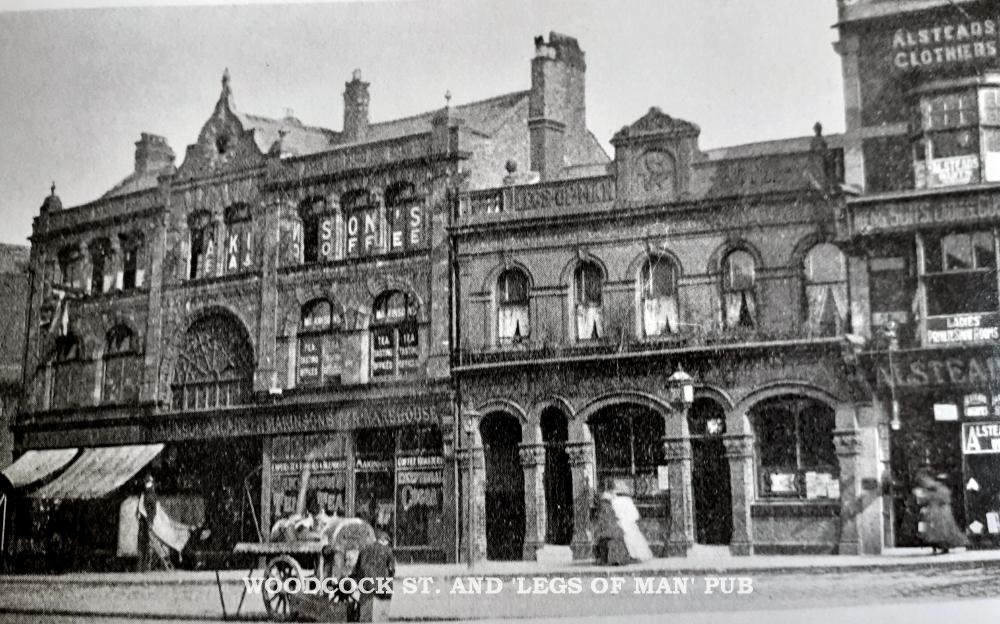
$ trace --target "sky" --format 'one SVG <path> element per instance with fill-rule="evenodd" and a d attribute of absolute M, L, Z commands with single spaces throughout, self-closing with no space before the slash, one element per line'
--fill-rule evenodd
<path fill-rule="evenodd" d="M 834 52 L 836 0 L 428 0 L 227 5 L 80 7 L 69 0 L 0 0 L 0 242 L 26 244 L 33 220 L 53 181 L 66 208 L 95 200 L 133 170 L 134 145 L 143 131 L 165 136 L 180 162 L 218 100 L 222 72 L 227 66 L 238 111 L 282 118 L 288 108 L 305 124 L 341 129 L 344 85 L 356 67 L 370 84 L 372 122 L 442 108 L 448 90 L 455 105 L 528 88 L 534 37 L 553 30 L 576 37 L 587 56 L 587 124 L 611 154 L 610 136 L 654 106 L 700 125 L 702 149 L 811 134 L 812 123 L 821 120 L 827 133 L 842 132 L 844 120 L 839 56 Z"/>

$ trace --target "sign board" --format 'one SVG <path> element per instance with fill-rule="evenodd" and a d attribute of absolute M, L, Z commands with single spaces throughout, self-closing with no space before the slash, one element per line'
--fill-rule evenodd
<path fill-rule="evenodd" d="M 385 375 L 392 375 L 394 366 L 393 358 L 395 328 L 391 326 L 377 326 L 371 328 L 372 342 L 372 375 L 376 376 Z"/>
<path fill-rule="evenodd" d="M 616 186 L 614 177 L 596 177 L 592 178 L 547 184 L 529 185 L 515 187 L 513 202 L 515 211 L 534 210 L 597 204 L 601 204 L 614 201 L 616 197 Z"/>
<path fill-rule="evenodd" d="M 965 185 L 978 182 L 980 178 L 979 173 L 980 167 L 978 154 L 972 154 L 946 158 L 932 159 L 927 162 L 927 176 L 925 180 L 926 186 L 931 188 L 958 185 Z"/>
<path fill-rule="evenodd" d="M 389 252 L 397 252 L 404 251 L 422 246 L 424 239 L 424 227 L 423 206 L 418 204 L 399 206 L 388 209 L 387 215 L 389 230 Z"/>
<path fill-rule="evenodd" d="M 994 220 L 1000 218 L 1000 196 L 980 194 L 953 198 L 920 199 L 908 201 L 856 204 L 851 207 L 853 231 L 863 234 L 878 231 L 907 230 L 916 226 L 935 225 Z"/>
<path fill-rule="evenodd" d="M 965 423 L 962 428 L 963 436 L 963 453 L 967 455 L 978 454 L 1000 454 L 1000 422 L 992 422 L 990 423 Z"/>
<path fill-rule="evenodd" d="M 967 63 L 980 63 L 997 59 L 1000 52 L 1000 19 L 973 19 L 965 11 L 950 13 L 948 17 L 926 22 L 917 27 L 900 28 L 890 32 L 892 56 L 891 61 L 895 71 L 930 70 Z"/>
<path fill-rule="evenodd" d="M 399 366 L 401 369 L 408 368 L 413 368 L 417 366 L 419 355 L 418 329 L 416 322 L 409 322 L 399 325 L 399 347 L 398 352 Z"/>
<path fill-rule="evenodd" d="M 322 335 L 306 335 L 299 336 L 299 350 L 297 363 L 298 375 L 298 384 L 303 385 L 314 385 L 321 382 L 321 363 Z"/>
<path fill-rule="evenodd" d="M 362 257 L 372 255 L 378 251 L 379 233 L 379 216 L 377 207 L 369 207 L 352 211 L 347 217 L 345 222 L 346 232 L 345 244 L 347 257 Z"/>
<path fill-rule="evenodd" d="M 658 489 L 662 491 L 670 489 L 669 478 L 669 465 L 659 465 L 657 468 L 657 477 Z"/>
<path fill-rule="evenodd" d="M 321 260 L 330 261 L 335 260 L 335 222 L 333 216 L 327 216 L 319 220 L 318 235 L 318 255 Z"/>
<path fill-rule="evenodd" d="M 958 421 L 958 413 L 957 406 L 953 404 L 937 404 L 933 405 L 934 421 Z"/>
<path fill-rule="evenodd" d="M 929 344 L 939 344 L 962 343 L 996 340 L 1000 339 L 1000 314 L 994 313 L 984 313 L 939 317 L 927 317 L 927 340 Z"/>

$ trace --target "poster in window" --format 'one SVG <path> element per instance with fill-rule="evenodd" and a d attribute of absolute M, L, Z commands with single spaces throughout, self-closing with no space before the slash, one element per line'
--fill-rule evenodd
<path fill-rule="evenodd" d="M 401 469 L 397 473 L 396 522 L 396 547 L 411 547 L 428 546 L 432 544 L 432 537 L 437 530 L 443 512 L 443 474 L 440 468 Z"/>
<path fill-rule="evenodd" d="M 400 325 L 398 330 L 399 340 L 399 363 L 400 369 L 416 367 L 419 355 L 418 334 L 417 324 L 414 322 L 408 322 Z"/>
<path fill-rule="evenodd" d="M 334 220 L 332 216 L 328 216 L 320 219 L 318 228 L 319 244 L 319 260 L 330 261 L 335 260 L 335 239 Z"/>
<path fill-rule="evenodd" d="M 396 252 L 421 247 L 424 239 L 423 228 L 423 206 L 417 204 L 391 208 L 388 217 L 390 229 L 389 251 Z"/>
<path fill-rule="evenodd" d="M 372 376 L 389 375 L 393 373 L 394 327 L 379 327 L 377 326 L 372 328 Z"/>
<path fill-rule="evenodd" d="M 378 210 L 373 206 L 353 211 L 347 217 L 345 226 L 346 230 L 346 256 L 351 257 L 362 257 L 374 254 L 377 250 L 379 229 L 378 224 Z"/>
<path fill-rule="evenodd" d="M 234 273 L 244 271 L 252 268 L 252 231 L 247 222 L 231 225 L 227 236 L 226 257 L 226 273 Z"/>
<path fill-rule="evenodd" d="M 322 335 L 304 335 L 299 337 L 298 382 L 301 385 L 313 385 L 321 383 L 321 363 Z"/>

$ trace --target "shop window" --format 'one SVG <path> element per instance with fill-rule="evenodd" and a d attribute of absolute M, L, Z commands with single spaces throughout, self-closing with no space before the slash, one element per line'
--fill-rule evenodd
<path fill-rule="evenodd" d="M 395 547 L 400 548 L 443 547 L 445 536 L 442 526 L 444 518 L 444 464 L 442 452 L 442 438 L 438 426 L 403 427 L 399 432 L 399 450 L 397 455 Z"/>
<path fill-rule="evenodd" d="M 847 329 L 848 307 L 845 258 L 839 248 L 829 243 L 823 243 L 813 247 L 806 255 L 804 269 L 805 285 L 806 323 L 809 334 L 815 336 L 830 336 L 840 334 Z"/>
<path fill-rule="evenodd" d="M 300 325 L 298 335 L 298 349 L 297 376 L 299 385 L 316 385 L 322 383 L 324 375 L 323 370 L 331 363 L 324 360 L 329 358 L 329 334 L 340 322 L 339 315 L 335 315 L 332 304 L 326 299 L 317 299 L 308 303 L 302 308 Z"/>
<path fill-rule="evenodd" d="M 60 274 L 59 285 L 64 287 L 68 287 L 82 292 L 85 284 L 83 255 L 78 247 L 74 245 L 63 248 L 58 255 L 58 262 Z"/>
<path fill-rule="evenodd" d="M 120 235 L 120 245 L 122 257 L 122 290 L 129 291 L 143 286 L 144 278 L 144 269 L 140 262 L 144 246 L 144 240 L 141 234 L 134 233 L 129 235 Z"/>
<path fill-rule="evenodd" d="M 388 231 L 388 252 L 400 252 L 422 247 L 424 242 L 424 211 L 422 203 L 416 193 L 415 187 L 410 182 L 399 182 L 388 187 L 385 194 L 386 212 Z"/>
<path fill-rule="evenodd" d="M 997 310 L 998 304 L 996 273 L 996 260 L 993 234 L 989 231 L 976 231 L 925 237 L 925 280 L 928 316 L 935 316 L 990 312 Z"/>
<path fill-rule="evenodd" d="M 650 496 L 658 493 L 657 468 L 662 462 L 662 447 L 665 430 L 663 418 L 653 410 L 633 405 L 620 405 L 603 409 L 590 423 L 595 445 L 595 454 L 598 482 L 600 489 L 621 488 L 633 496 Z"/>
<path fill-rule="evenodd" d="M 755 290 L 755 261 L 751 254 L 743 250 L 735 250 L 726 256 L 723 263 L 723 310 L 725 327 L 729 329 L 737 328 L 752 329 L 757 326 L 757 312 Z"/>
<path fill-rule="evenodd" d="M 1000 124 L 1000 88 L 969 88 L 964 90 L 922 96 L 919 101 L 918 131 L 914 138 L 916 188 L 948 186 L 1000 180 L 1000 146 L 997 135 Z"/>
<path fill-rule="evenodd" d="M 347 496 L 346 492 L 347 474 L 345 437 L 341 434 L 325 434 L 275 436 L 273 446 L 272 477 L 272 518 L 286 518 L 295 513 L 298 502 L 300 483 L 303 470 L 308 465 L 310 472 L 306 493 L 306 510 L 324 509 L 329 515 L 338 512 L 343 516 L 347 510 Z"/>
<path fill-rule="evenodd" d="M 411 294 L 400 291 L 387 291 L 378 296 L 375 301 L 371 326 L 372 358 L 372 376 L 396 375 L 413 371 L 417 368 L 419 356 L 418 321 L 418 304 L 415 297 Z"/>
<path fill-rule="evenodd" d="M 393 535 L 395 506 L 394 492 L 395 480 L 396 431 L 392 429 L 359 430 L 355 434 L 355 515 L 366 521 L 377 530 L 385 531 L 389 536 Z"/>
<path fill-rule="evenodd" d="M 357 189 L 345 193 L 341 199 L 345 217 L 345 256 L 351 258 L 364 257 L 376 254 L 379 250 L 380 221 L 378 204 L 369 192 L 364 189 Z"/>
<path fill-rule="evenodd" d="M 604 333 L 602 313 L 603 275 L 601 269 L 596 263 L 588 261 L 580 264 L 574 274 L 575 316 L 577 337 L 578 341 L 597 340 L 603 337 Z"/>
<path fill-rule="evenodd" d="M 333 260 L 335 256 L 335 217 L 327 201 L 319 196 L 303 201 L 298 208 L 302 223 L 303 262 L 308 263 Z"/>
<path fill-rule="evenodd" d="M 197 279 L 215 275 L 216 248 L 215 250 L 214 228 L 211 219 L 211 215 L 205 211 L 199 211 L 192 214 L 189 220 L 190 251 L 189 274 L 189 279 Z"/>
<path fill-rule="evenodd" d="M 897 336 L 901 345 L 907 345 L 911 343 L 916 315 L 915 285 L 912 258 L 913 240 L 900 241 L 887 240 L 882 242 L 868 264 L 872 335 L 877 337 L 891 319 L 898 325 Z"/>
<path fill-rule="evenodd" d="M 80 405 L 80 398 L 87 389 L 85 382 L 80 340 L 71 334 L 57 337 L 53 357 L 53 369 L 50 400 L 51 408 L 57 409 Z"/>
<path fill-rule="evenodd" d="M 655 337 L 675 333 L 679 327 L 679 313 L 677 281 L 679 272 L 675 263 L 668 256 L 656 255 L 647 259 L 640 272 L 640 284 L 639 284 L 642 326 L 644 337 Z"/>
<path fill-rule="evenodd" d="M 815 400 L 798 397 L 777 397 L 760 403 L 751 409 L 750 417 L 756 439 L 759 489 L 759 495 L 763 497 L 782 497 L 812 499 L 839 499 L 839 466 L 833 441 L 835 418 L 833 409 Z"/>
<path fill-rule="evenodd" d="M 254 265 L 253 254 L 253 234 L 250 205 L 240 202 L 227 207 L 225 211 L 226 235 L 225 258 L 225 273 L 229 274 L 245 272 L 253 269 Z"/>
<path fill-rule="evenodd" d="M 91 266 L 90 287 L 89 292 L 96 295 L 108 292 L 112 288 L 114 279 L 112 251 L 109 239 L 101 238 L 91 242 L 89 246 Z"/>
<path fill-rule="evenodd" d="M 103 360 L 104 368 L 102 395 L 102 402 L 109 404 L 131 403 L 138 400 L 143 365 L 134 333 L 123 325 L 117 325 L 107 333 Z"/>
<path fill-rule="evenodd" d="M 504 271 L 498 278 L 496 299 L 497 303 L 498 325 L 497 334 L 500 345 L 522 342 L 530 336 L 529 284 L 527 275 L 519 269 L 513 268 Z"/>
<path fill-rule="evenodd" d="M 184 336 L 176 361 L 172 386 L 173 410 L 202 410 L 241 405 L 249 403 L 254 368 L 252 348 L 243 330 L 234 319 L 227 315 L 219 313 L 204 317 L 194 322 Z"/>

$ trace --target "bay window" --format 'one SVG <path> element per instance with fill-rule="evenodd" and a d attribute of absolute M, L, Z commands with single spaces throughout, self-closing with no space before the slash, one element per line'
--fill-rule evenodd
<path fill-rule="evenodd" d="M 927 92 L 919 96 L 913 136 L 915 184 L 917 188 L 929 188 L 994 181 L 1000 181 L 1000 94 L 1000 88 L 993 87 L 971 86 L 967 88 L 943 93 Z"/>

